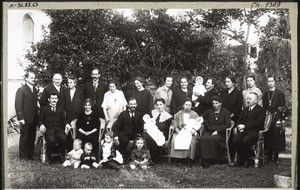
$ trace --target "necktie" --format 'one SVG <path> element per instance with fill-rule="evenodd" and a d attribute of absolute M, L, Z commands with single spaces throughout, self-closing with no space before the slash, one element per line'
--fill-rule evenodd
<path fill-rule="evenodd" d="M 95 92 L 97 88 L 97 83 L 93 83 L 94 91 Z"/>
<path fill-rule="evenodd" d="M 131 118 L 132 126 L 135 127 L 134 113 L 131 113 Z"/>
<path fill-rule="evenodd" d="M 160 118 L 161 114 L 160 112 L 159 114 L 155 121 L 156 121 L 156 124 L 159 123 Z"/>
<path fill-rule="evenodd" d="M 248 117 L 250 113 L 251 110 L 250 106 L 246 114 L 246 122 L 248 119 Z"/>
<path fill-rule="evenodd" d="M 55 112 L 56 110 L 56 108 L 54 107 L 52 107 L 52 111 Z"/>

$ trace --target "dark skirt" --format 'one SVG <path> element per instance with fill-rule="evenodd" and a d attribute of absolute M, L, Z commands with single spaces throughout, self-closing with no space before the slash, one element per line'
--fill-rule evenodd
<path fill-rule="evenodd" d="M 163 154 L 164 152 L 164 148 L 160 146 L 158 146 L 151 136 L 146 132 L 144 132 L 143 136 L 145 140 L 146 144 L 146 148 L 148 149 L 150 153 L 151 159 L 154 163 L 158 163 L 159 156 Z"/>
<path fill-rule="evenodd" d="M 225 137 L 218 134 L 216 135 L 212 135 L 205 133 L 207 134 L 203 134 L 203 135 L 200 139 L 200 154 L 201 158 L 219 160 L 221 160 L 223 154 L 225 149 Z"/>
<path fill-rule="evenodd" d="M 272 122 L 268 131 L 265 135 L 265 146 L 266 150 L 271 151 L 280 152 L 285 151 L 286 147 L 285 130 L 283 125 L 281 124 L 277 124 L 276 126 L 276 121 L 274 122 Z"/>

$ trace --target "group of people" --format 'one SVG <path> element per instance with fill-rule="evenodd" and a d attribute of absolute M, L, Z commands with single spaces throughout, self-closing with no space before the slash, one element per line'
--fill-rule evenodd
<path fill-rule="evenodd" d="M 208 78 L 203 86 L 203 77 L 197 76 L 192 91 L 188 86 L 188 80 L 185 76 L 180 78 L 180 85 L 178 89 L 172 90 L 173 77 L 169 76 L 165 78 L 164 85 L 158 88 L 153 96 L 145 85 L 145 80 L 141 77 L 136 77 L 134 81 L 135 89 L 127 100 L 121 90 L 117 89 L 118 84 L 115 80 L 110 81 L 108 85 L 100 79 L 101 75 L 99 69 L 95 68 L 91 72 L 92 80 L 85 83 L 82 88 L 77 88 L 78 79 L 72 76 L 67 78 L 67 89 L 62 84 L 62 77 L 59 73 L 54 74 L 52 82 L 43 91 L 39 101 L 35 84 L 35 74 L 29 70 L 25 76 L 25 84 L 17 90 L 15 105 L 18 120 L 21 125 L 21 132 L 19 148 L 19 159 L 32 160 L 36 135 L 36 126 L 44 134 L 47 145 L 46 155 L 47 159 L 46 164 L 50 164 L 52 160 L 51 154 L 54 146 L 58 142 L 64 166 L 74 166 L 74 168 L 110 168 L 119 170 L 123 168 L 122 164 L 128 163 L 131 169 L 139 168 L 146 169 L 151 165 L 159 162 L 159 155 L 167 153 L 173 158 L 187 158 L 190 164 L 196 159 L 199 151 L 202 166 L 207 167 L 221 160 L 225 147 L 225 132 L 233 123 L 238 132 L 231 139 L 231 150 L 238 153 L 238 161 L 232 165 L 249 167 L 248 159 L 250 147 L 257 141 L 259 130 L 264 129 L 265 110 L 275 113 L 279 108 L 285 106 L 285 98 L 283 93 L 275 87 L 275 76 L 268 77 L 268 84 L 269 88 L 264 94 L 255 84 L 255 78 L 252 74 L 246 77 L 247 89 L 242 92 L 235 88 L 235 78 L 230 76 L 225 78 L 226 89 L 219 92 L 215 89 L 216 79 Z M 275 126 L 276 120 L 272 122 L 266 137 L 266 147 L 269 153 L 269 159 L 278 162 L 278 152 L 283 151 L 285 147 L 283 137 L 279 136 Z M 105 119 L 105 136 L 99 136 L 101 118 Z M 76 127 L 75 136 L 71 123 L 76 119 Z M 164 151 L 169 142 L 171 147 L 169 152 Z M 174 132 L 170 137 L 169 129 L 174 127 Z"/>

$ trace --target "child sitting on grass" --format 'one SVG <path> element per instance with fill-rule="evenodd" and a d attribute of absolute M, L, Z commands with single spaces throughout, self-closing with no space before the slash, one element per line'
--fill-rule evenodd
<path fill-rule="evenodd" d="M 90 142 L 86 142 L 84 148 L 84 152 L 81 156 L 80 161 L 81 159 L 80 166 L 83 169 L 97 168 L 98 166 L 98 160 L 97 156 L 93 153 L 92 152 L 93 147 L 91 143 Z"/>
<path fill-rule="evenodd" d="M 107 169 L 114 169 L 119 170 L 124 168 L 120 165 L 123 163 L 123 158 L 119 151 L 115 149 L 115 144 L 113 140 L 113 133 L 114 132 L 110 131 L 105 134 L 104 140 L 101 140 L 100 145 L 100 159 L 101 159 L 98 165 L 103 167 L 103 169 L 109 168 Z"/>
<path fill-rule="evenodd" d="M 145 148 L 145 142 L 143 138 L 141 137 L 137 137 L 135 141 L 135 144 L 136 148 L 132 150 L 130 160 L 131 158 L 131 163 L 130 161 L 129 165 L 131 169 L 135 169 L 138 167 L 142 169 L 142 170 L 146 170 L 148 168 L 151 163 L 151 159 L 149 150 Z"/>
<path fill-rule="evenodd" d="M 67 154 L 67 159 L 63 164 L 64 167 L 70 166 L 74 166 L 74 169 L 77 169 L 79 167 L 80 163 L 80 159 L 83 152 L 82 147 L 81 149 L 82 145 L 82 141 L 79 139 L 75 139 L 73 143 L 73 150 L 72 150 L 68 153 Z"/>

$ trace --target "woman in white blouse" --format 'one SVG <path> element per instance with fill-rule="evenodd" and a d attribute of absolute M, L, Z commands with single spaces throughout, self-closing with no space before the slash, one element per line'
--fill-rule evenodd
<path fill-rule="evenodd" d="M 110 130 L 113 124 L 117 119 L 119 115 L 122 111 L 126 110 L 127 101 L 126 100 L 123 92 L 117 89 L 116 88 L 116 81 L 112 80 L 109 84 L 109 91 L 104 94 L 104 97 L 102 105 L 103 110 L 105 117 L 105 118 L 107 125 L 107 129 Z"/>

